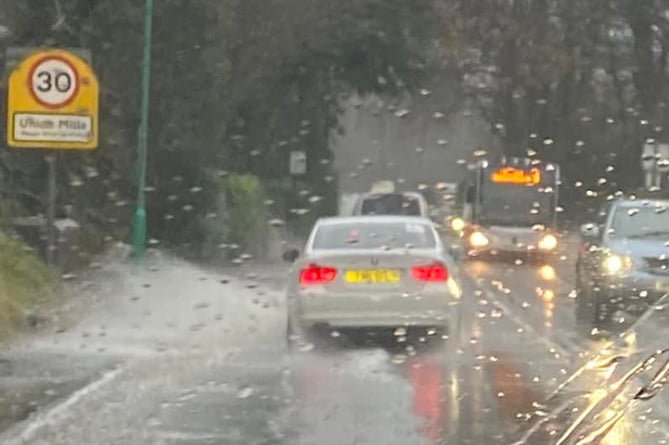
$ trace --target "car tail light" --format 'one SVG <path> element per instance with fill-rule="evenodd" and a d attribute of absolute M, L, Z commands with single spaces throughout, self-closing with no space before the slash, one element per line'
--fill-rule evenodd
<path fill-rule="evenodd" d="M 438 262 L 428 265 L 418 266 L 412 267 L 412 275 L 416 281 L 432 282 L 443 282 L 447 281 L 448 277 L 448 271 L 444 264 Z"/>
<path fill-rule="evenodd" d="M 338 271 L 334 268 L 315 264 L 310 264 L 310 265 L 300 270 L 300 275 L 299 280 L 301 285 L 311 285 L 324 284 L 333 281 Z"/>

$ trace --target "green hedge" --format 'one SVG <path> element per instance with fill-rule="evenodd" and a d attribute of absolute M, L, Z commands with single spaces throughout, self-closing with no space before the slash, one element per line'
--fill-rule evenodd
<path fill-rule="evenodd" d="M 51 292 L 56 282 L 55 276 L 49 268 L 28 249 L 25 244 L 4 234 L 0 234 L 0 336 L 5 336 L 24 322 L 26 312 L 32 306 L 44 300 Z"/>
<path fill-rule="evenodd" d="M 265 203 L 267 198 L 262 183 L 255 175 L 231 175 L 213 180 L 217 188 L 216 218 L 203 220 L 205 240 L 201 255 L 208 260 L 223 256 L 230 258 L 235 257 L 242 253 L 246 253 L 256 256 L 260 256 L 265 253 L 267 247 L 268 233 L 268 216 Z M 239 245 L 238 249 L 231 250 L 221 249 L 221 245 Z"/>

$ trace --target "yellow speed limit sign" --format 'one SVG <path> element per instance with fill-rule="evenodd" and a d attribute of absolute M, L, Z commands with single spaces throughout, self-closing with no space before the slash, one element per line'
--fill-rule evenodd
<path fill-rule="evenodd" d="M 10 147 L 85 150 L 95 149 L 98 145 L 98 106 L 99 88 L 98 81 L 92 69 L 84 60 L 69 52 L 61 50 L 47 50 L 33 53 L 21 61 L 11 74 L 8 84 L 7 119 L 7 142 Z"/>

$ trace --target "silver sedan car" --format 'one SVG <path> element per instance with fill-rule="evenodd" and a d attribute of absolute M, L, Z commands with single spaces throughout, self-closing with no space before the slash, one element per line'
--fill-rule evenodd
<path fill-rule="evenodd" d="M 451 323 L 462 293 L 459 285 L 453 275 L 454 263 L 444 247 L 432 222 L 428 218 L 408 216 L 356 216 L 324 218 L 316 222 L 302 253 L 292 249 L 284 253 L 284 259 L 293 262 L 287 290 L 288 308 L 287 336 L 289 341 L 310 339 L 328 329 L 357 328 L 366 327 L 423 330 L 427 335 L 444 333 Z"/>

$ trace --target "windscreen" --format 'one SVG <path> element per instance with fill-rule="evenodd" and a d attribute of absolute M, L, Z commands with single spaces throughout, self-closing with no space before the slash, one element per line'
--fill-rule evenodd
<path fill-rule="evenodd" d="M 314 250 L 349 249 L 401 248 L 434 248 L 436 243 L 432 229 L 427 224 L 419 223 L 391 222 L 368 222 L 364 223 L 354 223 L 323 225 L 316 232 L 313 244 Z"/>
<path fill-rule="evenodd" d="M 666 238 L 669 233 L 669 213 L 666 206 L 640 206 L 637 207 L 625 206 L 617 208 L 614 212 L 611 225 L 609 229 L 609 236 L 612 238 L 651 238 L 656 236 Z"/>
<path fill-rule="evenodd" d="M 361 210 L 361 215 L 400 215 L 421 216 L 420 204 L 416 197 L 402 194 L 383 194 L 370 196 L 363 198 Z"/>
<path fill-rule="evenodd" d="M 538 224 L 548 225 L 552 223 L 555 210 L 555 194 L 554 175 L 547 177 L 545 173 L 538 183 L 530 185 L 511 183 L 496 182 L 490 172 L 485 172 L 483 177 L 478 215 L 478 220 L 485 224 L 524 226 L 530 226 Z"/>

